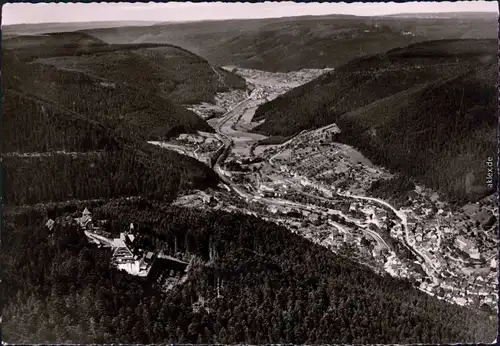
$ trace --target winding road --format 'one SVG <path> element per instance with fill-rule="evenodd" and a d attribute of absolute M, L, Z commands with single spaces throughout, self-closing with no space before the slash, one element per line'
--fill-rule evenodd
<path fill-rule="evenodd" d="M 248 201 L 258 201 L 269 205 L 293 207 L 298 209 L 310 211 L 313 207 L 281 199 L 260 197 L 249 193 L 235 184 L 229 177 L 229 173 L 222 168 L 222 165 L 229 154 L 234 144 L 232 136 L 245 135 L 245 132 L 234 131 L 230 122 L 236 122 L 240 116 L 239 112 L 244 111 L 248 103 L 252 99 L 248 98 L 239 103 L 226 113 L 222 117 L 215 127 L 217 133 L 224 144 L 225 149 L 217 159 L 213 168 L 223 182 L 241 197 Z M 422 267 L 430 277 L 434 277 L 435 266 L 429 257 L 411 245 L 409 241 L 409 233 L 406 215 L 387 202 L 377 198 L 340 193 L 337 193 L 338 196 L 354 199 L 371 201 L 391 210 L 400 220 L 405 233 L 404 244 L 411 252 L 424 261 L 427 265 Z M 380 245 L 389 248 L 387 244 L 379 234 L 362 226 L 362 230 L 374 238 Z M 295 137 L 286 142 L 286 144 L 290 143 Z M 301 134 L 307 132 L 302 130 Z"/>
<path fill-rule="evenodd" d="M 404 230 L 405 234 L 405 244 L 414 254 L 423 259 L 426 264 L 432 269 L 432 273 L 426 273 L 431 276 L 435 272 L 436 268 L 434 264 L 428 256 L 417 249 L 410 244 L 409 239 L 409 233 L 406 214 L 395 208 L 387 202 L 377 198 L 371 197 L 352 195 L 347 196 L 346 194 L 338 193 L 338 195 L 346 197 L 350 197 L 356 199 L 373 201 L 374 202 L 382 205 L 389 209 L 401 220 L 401 224 Z"/>

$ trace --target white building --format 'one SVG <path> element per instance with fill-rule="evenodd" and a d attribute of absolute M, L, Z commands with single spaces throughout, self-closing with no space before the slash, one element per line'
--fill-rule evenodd
<path fill-rule="evenodd" d="M 46 227 L 50 230 L 52 230 L 55 223 L 54 220 L 50 219 L 49 219 L 46 224 Z"/>
<path fill-rule="evenodd" d="M 263 184 L 262 183 L 259 187 L 260 192 L 261 191 L 268 192 L 274 192 L 274 189 L 271 187 L 269 187 Z"/>
<path fill-rule="evenodd" d="M 469 252 L 471 249 L 475 248 L 475 245 L 473 241 L 462 236 L 458 236 L 455 240 L 455 246 L 456 246 L 461 250 L 465 252 Z"/>
<path fill-rule="evenodd" d="M 475 248 L 471 249 L 468 253 L 469 255 L 472 259 L 476 259 L 479 260 L 480 258 L 480 254 L 477 248 Z"/>
<path fill-rule="evenodd" d="M 497 261 L 496 259 L 492 259 L 490 263 L 490 268 L 495 269 L 497 269 L 498 263 L 497 265 Z"/>

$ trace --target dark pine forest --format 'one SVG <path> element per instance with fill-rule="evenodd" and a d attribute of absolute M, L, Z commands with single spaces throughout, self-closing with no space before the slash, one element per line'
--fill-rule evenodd
<path fill-rule="evenodd" d="M 125 228 L 131 220 L 139 225 L 140 234 L 150 245 L 172 254 L 176 250 L 196 257 L 187 282 L 164 294 L 156 286 L 109 268 L 110 252 L 91 246 L 72 223 L 56 226 L 51 233 L 43 224 L 47 214 L 63 215 L 80 211 L 83 205 L 54 209 L 16 211 L 7 216 L 4 237 L 6 251 L 2 252 L 3 276 L 11 285 L 2 286 L 2 295 L 9 303 L 4 308 L 4 337 L 12 342 L 96 342 L 265 343 L 411 343 L 476 342 L 493 339 L 496 335 L 496 316 L 448 304 L 415 289 L 407 282 L 376 275 L 370 270 L 346 258 L 340 257 L 280 227 L 253 217 L 216 212 L 203 212 L 144 201 L 135 202 L 117 201 L 93 206 L 94 217 L 110 219 L 109 231 L 116 233 Z M 192 308 L 198 301 L 205 301 L 199 309 Z"/>

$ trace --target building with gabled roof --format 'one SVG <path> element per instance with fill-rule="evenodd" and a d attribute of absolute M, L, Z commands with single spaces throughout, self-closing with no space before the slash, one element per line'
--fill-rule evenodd
<path fill-rule="evenodd" d="M 494 259 L 491 259 L 490 263 L 490 267 L 491 269 L 496 271 L 498 266 L 497 264 L 497 260 L 493 258 Z"/>
<path fill-rule="evenodd" d="M 95 227 L 92 221 L 92 216 L 88 208 L 87 209 L 86 207 L 82 213 L 82 217 L 78 218 L 75 219 L 81 228 L 82 227 L 84 230 L 88 229 L 92 230 L 97 227 Z"/>
<path fill-rule="evenodd" d="M 127 234 L 126 236 L 127 238 L 131 245 L 132 243 L 133 245 L 133 243 L 135 240 L 135 236 L 132 234 Z"/>
<path fill-rule="evenodd" d="M 130 249 L 129 248 L 125 246 L 126 247 L 120 247 L 116 248 L 113 254 L 113 261 L 118 264 L 126 263 L 135 262 L 134 256 Z"/>
<path fill-rule="evenodd" d="M 475 248 L 475 246 L 474 242 L 470 239 L 468 239 L 461 235 L 460 235 L 455 238 L 455 246 L 456 246 L 461 250 L 465 252 L 467 252 L 471 249 Z"/>

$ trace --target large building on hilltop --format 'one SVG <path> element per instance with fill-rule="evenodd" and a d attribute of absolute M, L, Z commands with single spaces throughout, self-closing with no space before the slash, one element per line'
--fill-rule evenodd
<path fill-rule="evenodd" d="M 81 217 L 75 219 L 89 240 L 101 246 L 110 247 L 113 252 L 111 260 L 111 264 L 119 270 L 123 270 L 132 275 L 142 277 L 152 281 L 163 282 L 170 277 L 181 277 L 185 275 L 188 265 L 188 263 L 167 255 L 160 254 L 160 257 L 154 252 L 143 249 L 137 241 L 137 227 L 131 222 L 127 231 L 121 232 L 119 238 L 113 238 L 109 235 L 103 235 L 104 232 L 98 227 L 94 225 L 91 212 L 85 207 Z"/>

